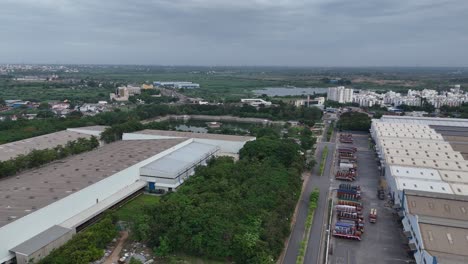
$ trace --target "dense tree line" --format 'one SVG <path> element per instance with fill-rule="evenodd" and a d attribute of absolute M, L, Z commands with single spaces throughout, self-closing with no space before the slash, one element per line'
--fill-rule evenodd
<path fill-rule="evenodd" d="M 138 217 L 138 224 L 133 226 L 146 227 L 135 231 L 140 234 L 136 236 L 152 246 L 157 254 L 163 256 L 173 253 L 182 253 L 207 258 L 233 261 L 237 263 L 274 263 L 282 250 L 284 242 L 290 231 L 290 220 L 301 189 L 301 172 L 304 162 L 303 158 L 299 153 L 299 146 L 292 141 L 264 137 L 246 144 L 240 153 L 240 161 L 234 162 L 231 158 L 223 157 L 210 161 L 208 166 L 197 168 L 196 173 L 179 188 L 177 192 L 163 196 L 159 203 L 146 209 L 147 217 Z"/>
<path fill-rule="evenodd" d="M 77 264 L 88 263 L 100 259 L 104 254 L 104 250 L 107 246 L 117 234 L 117 230 L 110 216 L 107 216 L 86 230 L 76 235 L 64 245 L 53 251 L 46 257 L 38 262 L 40 264 Z"/>
<path fill-rule="evenodd" d="M 99 146 L 99 141 L 94 136 L 89 139 L 83 138 L 79 138 L 76 140 L 67 142 L 66 146 L 59 145 L 54 148 L 39 150 L 33 150 L 29 153 L 25 155 L 20 155 L 14 158 L 4 161 L 0 161 L 0 178 L 1 178 L 13 175 L 23 170 L 28 169 L 35 168 L 55 160 L 64 158 L 68 156 L 85 152 L 93 149 Z"/>
<path fill-rule="evenodd" d="M 292 105 L 281 104 L 277 107 L 266 107 L 257 109 L 254 107 L 246 105 L 241 106 L 235 105 L 172 105 L 151 104 L 147 105 L 139 105 L 135 109 L 128 111 L 123 111 L 117 110 L 110 112 L 101 113 L 92 117 L 85 117 L 73 116 L 66 118 L 49 118 L 34 120 L 28 120 L 8 121 L 0 122 L 0 144 L 19 140 L 62 130 L 72 127 L 88 126 L 93 125 L 122 125 L 105 134 L 112 134 L 105 137 L 111 139 L 113 134 L 118 136 L 123 128 L 131 128 L 135 125 L 135 121 L 164 116 L 171 114 L 178 115 L 188 114 L 189 115 L 199 114 L 204 115 L 231 115 L 241 117 L 247 117 L 266 118 L 274 120 L 296 120 L 312 126 L 323 115 L 320 109 L 313 107 L 308 108 L 302 107 L 297 108 Z M 128 132 L 135 131 L 130 129 Z"/>
<path fill-rule="evenodd" d="M 371 120 L 369 116 L 365 113 L 355 112 L 346 112 L 341 115 L 339 120 L 336 125 L 338 129 L 343 130 L 369 131 L 371 124 Z"/>
<path fill-rule="evenodd" d="M 468 118 L 468 103 L 463 103 L 462 105 L 457 107 L 443 106 L 440 107 L 440 111 L 445 115 L 447 115 L 453 117 L 464 118 Z"/>

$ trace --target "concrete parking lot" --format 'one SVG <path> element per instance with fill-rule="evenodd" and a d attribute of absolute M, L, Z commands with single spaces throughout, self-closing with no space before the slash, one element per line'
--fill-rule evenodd
<path fill-rule="evenodd" d="M 385 264 L 406 263 L 411 263 L 411 259 L 407 254 L 405 246 L 405 239 L 402 233 L 402 229 L 399 224 L 397 216 L 394 214 L 394 210 L 387 205 L 387 200 L 378 200 L 376 191 L 379 181 L 379 172 L 375 157 L 374 151 L 370 150 L 368 140 L 369 135 L 366 133 L 353 133 L 354 142 L 354 146 L 358 148 L 357 156 L 358 160 L 358 178 L 353 184 L 360 185 L 362 192 L 363 211 L 365 219 L 364 233 L 361 241 L 350 240 L 332 237 L 329 258 L 329 263 L 338 264 L 352 264 L 381 263 Z M 368 219 L 368 215 L 371 208 L 376 208 L 378 213 L 377 223 L 373 224 L 369 223 Z M 332 188 L 335 190 L 342 181 L 338 181 L 332 180 Z"/>

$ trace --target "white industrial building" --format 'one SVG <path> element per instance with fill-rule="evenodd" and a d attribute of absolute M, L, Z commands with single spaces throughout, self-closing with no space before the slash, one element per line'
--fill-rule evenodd
<path fill-rule="evenodd" d="M 380 120 L 372 120 L 371 133 L 375 143 L 375 147 L 387 185 L 389 194 L 397 210 L 400 210 L 405 232 L 408 236 L 410 248 L 414 251 L 414 256 L 418 264 L 437 263 L 449 264 L 468 263 L 467 244 L 468 225 L 466 225 L 468 209 L 468 119 L 460 119 L 416 117 L 383 116 Z M 460 198 L 465 206 L 452 207 L 452 204 L 457 204 Z M 459 209 L 463 213 L 463 217 L 454 219 L 454 215 L 459 215 Z"/>
<path fill-rule="evenodd" d="M 67 241 L 71 236 L 84 227 L 94 218 L 106 210 L 146 189 L 159 188 L 174 190 L 190 176 L 196 166 L 203 165 L 215 155 L 230 155 L 235 156 L 245 143 L 256 138 L 219 135 L 210 135 L 200 136 L 195 133 L 166 133 L 155 131 L 142 131 L 138 133 L 125 135 L 128 140 L 124 140 L 104 145 L 95 150 L 66 158 L 32 170 L 22 172 L 15 176 L 0 180 L 0 243 L 0 264 L 16 258 L 17 263 L 28 263 L 32 258 L 38 260 Z M 73 128 L 67 133 L 79 133 L 71 130 L 96 132 L 98 128 Z"/>
<path fill-rule="evenodd" d="M 446 264 L 457 264 L 468 263 L 468 253 L 467 249 L 468 237 L 468 199 L 466 196 L 407 190 L 405 193 L 405 199 L 403 205 L 402 216 L 402 220 L 404 232 L 408 239 L 410 250 L 414 251 L 414 256 L 417 263 Z"/>
<path fill-rule="evenodd" d="M 49 148 L 53 148 L 59 145 L 64 146 L 67 142 L 76 140 L 79 138 L 90 138 L 93 136 L 99 137 L 101 132 L 107 127 L 103 126 L 89 126 L 91 127 L 72 128 L 65 130 L 26 139 L 4 144 L 0 145 L 0 161 L 5 161 L 16 157 L 20 155 L 24 155 L 29 153 L 33 150 L 41 150 Z"/>
<path fill-rule="evenodd" d="M 182 81 L 172 81 L 166 82 L 156 81 L 152 84 L 157 87 L 164 87 L 180 89 L 191 89 L 198 88 L 201 86 L 197 83 Z"/>
<path fill-rule="evenodd" d="M 256 107 L 258 107 L 262 105 L 265 106 L 271 106 L 272 104 L 271 102 L 263 100 L 264 99 L 255 98 L 253 99 L 241 99 L 241 103 L 250 105 Z"/>
<path fill-rule="evenodd" d="M 341 103 L 349 103 L 353 102 L 354 90 L 351 88 L 345 88 L 344 86 L 341 86 L 337 87 L 332 87 L 328 88 L 327 95 L 327 100 L 330 100 L 335 101 Z"/>

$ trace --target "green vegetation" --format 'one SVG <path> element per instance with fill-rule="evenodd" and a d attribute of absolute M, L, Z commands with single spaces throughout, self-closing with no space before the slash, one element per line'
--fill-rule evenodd
<path fill-rule="evenodd" d="M 325 166 L 328 153 L 328 146 L 325 146 L 322 152 L 321 160 L 319 170 L 319 176 L 322 176 L 323 175 Z"/>
<path fill-rule="evenodd" d="M 333 121 L 332 120 L 328 127 L 326 137 L 327 142 L 331 142 L 329 141 L 331 140 L 335 125 L 335 122 Z"/>
<path fill-rule="evenodd" d="M 140 239 L 152 247 L 157 255 L 164 257 L 174 254 L 184 254 L 208 259 L 233 261 L 237 263 L 274 263 L 283 248 L 284 239 L 289 235 L 290 222 L 301 188 L 301 178 L 300 173 L 305 163 L 299 152 L 299 147 L 294 141 L 269 137 L 262 137 L 255 141 L 248 142 L 241 151 L 239 161 L 235 162 L 229 157 L 221 157 L 210 161 L 207 167 L 199 167 L 194 175 L 181 186 L 177 192 L 167 194 L 152 205 L 146 206 L 146 200 L 141 202 L 146 220 L 136 225 L 148 225 L 147 236 Z M 123 213 L 117 212 L 123 218 L 140 211 L 138 204 L 125 208 Z M 130 219 L 136 223 L 140 220 Z"/>
<path fill-rule="evenodd" d="M 346 112 L 341 115 L 339 120 L 337 123 L 337 128 L 341 130 L 346 130 L 365 131 L 369 131 L 371 124 L 371 120 L 369 116 L 365 113 L 355 112 Z"/>
<path fill-rule="evenodd" d="M 105 248 L 117 234 L 117 230 L 110 216 L 107 216 L 86 230 L 76 235 L 64 245 L 54 250 L 46 257 L 38 262 L 40 264 L 76 264 L 89 263 L 103 257 Z"/>
<path fill-rule="evenodd" d="M 144 263 L 139 260 L 133 257 L 132 257 L 129 262 L 129 264 L 142 264 Z"/>
<path fill-rule="evenodd" d="M 69 141 L 65 146 L 59 145 L 56 147 L 51 149 L 33 150 L 29 153 L 25 155 L 20 155 L 14 158 L 4 161 L 0 161 L 0 178 L 10 176 L 27 169 L 35 168 L 52 161 L 64 158 L 68 156 L 85 152 L 93 149 L 99 146 L 99 141 L 94 136 L 89 139 L 83 138 L 79 138 L 74 141 Z"/>
<path fill-rule="evenodd" d="M 144 213 L 147 207 L 155 205 L 159 202 L 160 198 L 159 196 L 144 194 L 135 198 L 124 205 L 115 211 L 114 214 L 118 220 L 122 221 L 131 222 L 136 215 Z"/>
<path fill-rule="evenodd" d="M 111 82 L 103 82 L 100 87 L 99 84 L 94 81 L 88 80 L 82 80 L 77 83 L 49 82 L 22 82 L 9 79 L 0 79 L 0 97 L 4 99 L 19 99 L 27 101 L 38 102 L 55 100 L 60 101 L 67 99 L 74 102 L 87 102 L 96 103 L 100 100 L 109 100 L 109 93 L 114 92 L 115 88 L 118 84 Z"/>
<path fill-rule="evenodd" d="M 452 117 L 463 118 L 468 118 L 468 103 L 463 103 L 461 106 L 457 107 L 442 106 L 440 109 L 441 113 L 444 115 Z"/>
<path fill-rule="evenodd" d="M 136 239 L 134 240 L 144 241 L 148 239 L 150 217 L 145 212 L 154 206 L 158 204 L 160 200 L 160 196 L 148 195 L 141 195 L 136 198 L 115 211 L 113 215 L 120 221 L 124 221 L 129 224 L 130 229 L 132 230 L 131 234 L 131 238 Z"/>
<path fill-rule="evenodd" d="M 310 235 L 310 229 L 311 229 L 314 216 L 315 210 L 317 207 L 319 196 L 319 189 L 315 188 L 313 192 L 311 194 L 309 200 L 309 204 L 306 222 L 305 225 L 305 231 L 303 239 L 301 242 L 301 245 L 299 250 L 299 254 L 296 260 L 296 264 L 300 264 L 304 263 L 304 258 L 308 243 Z M 317 239 L 321 240 L 321 237 Z"/>

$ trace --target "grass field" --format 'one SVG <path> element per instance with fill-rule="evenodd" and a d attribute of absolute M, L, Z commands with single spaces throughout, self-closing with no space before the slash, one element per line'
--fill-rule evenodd
<path fill-rule="evenodd" d="M 134 216 L 138 214 L 142 213 L 143 210 L 145 206 L 156 204 L 160 201 L 160 197 L 152 195 L 144 194 L 143 194 L 134 199 L 127 203 L 123 206 L 115 211 L 115 213 L 118 219 L 124 221 L 131 221 Z"/>

